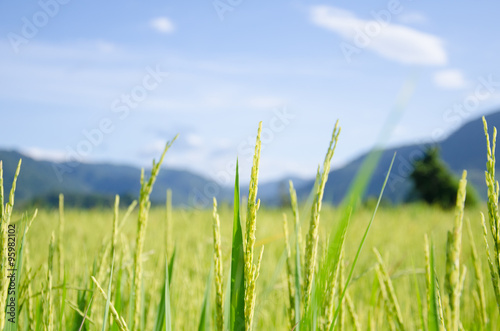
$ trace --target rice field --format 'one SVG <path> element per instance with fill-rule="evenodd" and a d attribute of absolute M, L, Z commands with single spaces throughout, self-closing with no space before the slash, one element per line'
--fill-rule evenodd
<path fill-rule="evenodd" d="M 1 237 L 0 328 L 6 330 L 494 330 L 500 329 L 500 219 L 498 209 L 498 184 L 495 179 L 495 151 L 496 129 L 488 141 L 488 161 L 486 175 L 489 201 L 476 209 L 464 209 L 466 173 L 462 175 L 455 209 L 448 211 L 422 204 L 370 208 L 357 203 L 376 163 L 377 155 L 368 158 L 344 203 L 336 207 L 321 203 L 324 187 L 328 178 L 330 163 L 340 136 L 340 127 L 336 126 L 309 200 L 297 203 L 294 188 L 290 185 L 290 208 L 276 209 L 261 207 L 258 198 L 258 172 L 260 160 L 260 127 L 257 136 L 251 174 L 238 174 L 251 177 L 249 192 L 239 192 L 239 175 L 235 176 L 235 199 L 231 205 L 214 203 L 213 210 L 184 210 L 172 208 L 168 193 L 165 207 L 151 207 L 149 196 L 163 160 L 173 142 L 168 143 L 159 161 L 153 164 L 151 174 L 142 176 L 140 197 L 128 209 L 119 208 L 119 196 L 114 210 L 99 209 L 89 210 L 64 209 L 64 196 L 60 196 L 60 210 L 17 210 L 13 208 L 15 193 L 0 191 Z"/>

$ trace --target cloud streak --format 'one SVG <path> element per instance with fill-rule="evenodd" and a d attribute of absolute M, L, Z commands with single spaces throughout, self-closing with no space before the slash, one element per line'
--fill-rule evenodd
<path fill-rule="evenodd" d="M 391 23 L 392 16 L 387 10 L 385 16 L 372 14 L 375 17 L 371 20 L 365 20 L 357 17 L 352 13 L 348 11 L 329 6 L 312 6 L 310 12 L 310 19 L 313 24 L 338 34 L 343 39 L 352 47 L 356 48 L 360 53 L 360 49 L 367 49 L 387 59 L 406 64 L 429 65 L 445 65 L 447 62 L 447 54 L 444 48 L 443 41 L 439 38 L 433 35 L 421 32 L 415 29 L 398 24 Z"/>

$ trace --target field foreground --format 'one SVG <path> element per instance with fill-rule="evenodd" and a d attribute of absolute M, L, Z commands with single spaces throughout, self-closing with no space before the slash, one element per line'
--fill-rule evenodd
<path fill-rule="evenodd" d="M 425 272 L 424 235 L 429 234 L 434 240 L 436 266 L 440 284 L 444 284 L 446 252 L 446 232 L 453 227 L 454 213 L 422 205 L 411 205 L 394 208 L 380 208 L 358 263 L 349 291 L 359 322 L 365 331 L 368 326 L 368 315 L 372 311 L 376 330 L 388 329 L 383 303 L 372 301 L 372 290 L 376 276 L 376 259 L 371 247 L 376 247 L 382 255 L 394 286 L 407 330 L 421 330 L 415 278 L 419 285 L 421 300 L 425 300 Z M 177 253 L 171 288 L 171 299 L 173 330 L 197 330 L 204 293 L 213 255 L 212 216 L 210 211 L 189 211 L 173 210 L 171 229 L 173 234 L 165 245 L 166 211 L 160 207 L 151 210 L 144 250 L 144 296 L 147 307 L 157 307 L 160 299 L 166 245 L 171 256 L 175 244 Z M 110 236 L 112 230 L 113 210 L 66 210 L 65 215 L 65 225 L 62 246 L 66 275 L 67 293 L 63 324 L 69 327 L 77 314 L 71 306 L 77 306 L 79 292 L 76 288 L 92 288 L 89 280 L 93 267 L 95 257 L 101 255 L 103 239 Z M 258 289 L 254 330 L 288 330 L 287 304 L 288 296 L 285 265 L 282 256 L 285 246 L 283 232 L 283 211 L 292 219 L 291 210 L 273 210 L 261 209 L 259 213 L 259 223 L 256 246 L 266 244 L 257 285 Z M 41 210 L 28 234 L 29 262 L 34 273 L 42 266 L 31 284 L 34 291 L 43 288 L 46 282 L 46 269 L 51 233 L 58 231 L 58 211 Z M 462 258 L 468 270 L 461 308 L 461 320 L 465 330 L 481 329 L 478 323 L 480 317 L 473 296 L 476 285 L 469 238 L 464 235 Z M 121 284 L 125 303 L 131 276 L 132 257 L 130 253 L 134 246 L 137 213 L 133 213 L 129 218 L 122 231 L 119 242 L 125 254 L 122 262 L 123 270 L 114 269 L 114 278 L 123 272 Z M 346 240 L 346 265 L 352 260 L 373 210 L 363 209 L 354 215 Z M 224 270 L 230 270 L 230 258 L 232 219 L 232 209 L 220 208 Z M 498 330 L 498 312 L 491 286 L 486 261 L 482 261 L 487 308 L 491 330 Z M 478 210 L 467 210 L 464 218 L 470 219 L 476 244 L 480 250 L 484 246 Z M 339 210 L 327 207 L 323 209 L 320 236 L 324 237 L 339 216 Z M 60 313 L 59 302 L 63 291 L 59 288 L 53 290 L 56 320 Z M 146 330 L 152 330 L 156 311 L 150 310 L 146 315 Z M 94 305 L 102 307 L 106 303 L 102 297 L 96 295 Z M 353 329 L 351 318 L 346 318 L 346 330 Z M 101 312 L 97 310 L 91 318 L 96 323 Z M 35 308 L 42 298 L 35 295 L 33 299 Z M 62 285 L 62 280 L 55 278 L 53 286 Z M 100 325 L 89 324 L 89 329 L 99 329 Z M 20 320 L 27 321 L 24 311 Z M 228 278 L 228 272 L 224 273 L 224 279 Z"/>
<path fill-rule="evenodd" d="M 495 178 L 495 128 L 491 144 L 485 122 L 487 149 L 486 181 L 488 189 L 488 203 L 481 209 L 465 209 L 467 174 L 465 170 L 459 183 L 454 211 L 445 211 L 424 205 L 410 205 L 391 208 L 363 207 L 359 202 L 377 159 L 377 151 L 367 158 L 342 206 L 338 208 L 322 205 L 323 195 L 340 129 L 335 126 L 322 168 L 318 169 L 315 185 L 307 202 L 298 205 L 294 188 L 290 182 L 290 207 L 281 210 L 261 208 L 257 195 L 261 125 L 258 131 L 247 199 L 240 196 L 238 164 L 236 170 L 233 206 L 214 204 L 212 211 L 172 209 L 171 192 L 167 192 L 166 208 L 151 208 L 150 194 L 166 153 L 172 143 L 167 143 L 159 162 L 153 162 L 150 176 L 141 175 L 140 197 L 126 209 L 120 209 L 117 195 L 114 210 L 65 210 L 62 194 L 59 210 L 27 211 L 26 215 L 13 212 L 15 183 L 21 166 L 20 162 L 8 200 L 0 190 L 0 248 L 0 329 L 7 330 L 167 330 L 215 330 L 222 331 L 281 330 L 498 330 L 500 326 L 500 240 L 499 185 Z M 2 164 L 0 160 L 0 189 L 3 184 Z"/>

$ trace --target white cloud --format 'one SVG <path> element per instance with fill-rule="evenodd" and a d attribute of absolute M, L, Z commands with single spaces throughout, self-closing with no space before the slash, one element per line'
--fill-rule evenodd
<path fill-rule="evenodd" d="M 152 19 L 150 22 L 150 26 L 158 32 L 166 34 L 172 33 L 175 29 L 173 22 L 169 19 L 165 17 L 157 17 L 159 18 Z"/>
<path fill-rule="evenodd" d="M 463 88 L 467 86 L 467 82 L 464 77 L 462 72 L 457 69 L 446 69 L 435 72 L 433 79 L 436 86 L 447 89 L 459 89 Z"/>
<path fill-rule="evenodd" d="M 351 12 L 333 7 L 327 6 L 312 6 L 310 13 L 310 18 L 313 23 L 319 26 L 339 34 L 351 46 L 357 48 L 358 52 L 366 48 L 388 59 L 407 64 L 434 65 L 443 65 L 447 63 L 447 55 L 441 39 L 433 35 L 421 32 L 403 25 L 379 22 L 376 20 L 365 20 L 358 18 Z"/>
<path fill-rule="evenodd" d="M 36 160 L 40 160 L 58 162 L 62 162 L 67 161 L 67 152 L 60 150 L 54 150 L 44 149 L 36 147 L 29 147 L 27 148 L 23 148 L 21 152 L 25 155 L 31 158 Z"/>

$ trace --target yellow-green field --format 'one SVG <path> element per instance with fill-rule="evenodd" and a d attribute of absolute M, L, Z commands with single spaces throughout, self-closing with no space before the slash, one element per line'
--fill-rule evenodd
<path fill-rule="evenodd" d="M 379 210 L 355 271 L 354 280 L 349 289 L 363 329 L 367 329 L 367 315 L 370 308 L 370 298 L 375 275 L 374 268 L 376 260 L 371 247 L 376 247 L 384 257 L 396 290 L 407 330 L 419 330 L 420 325 L 413 271 L 416 271 L 422 297 L 425 297 L 425 280 L 424 236 L 427 232 L 434 240 L 436 251 L 436 266 L 440 284 L 444 284 L 446 232 L 453 227 L 455 213 L 420 205 L 411 205 L 394 208 L 383 208 Z M 173 330 L 197 330 L 203 297 L 213 255 L 212 222 L 211 211 L 187 211 L 173 210 L 171 240 L 168 250 L 171 255 L 174 244 L 177 248 L 177 256 L 173 274 L 172 289 Z M 291 210 L 274 210 L 262 209 L 258 217 L 257 246 L 264 244 L 265 248 L 259 279 L 255 319 L 255 330 L 289 330 L 286 314 L 287 296 L 286 271 L 284 265 L 278 265 L 284 249 L 283 226 L 283 212 L 288 213 L 288 219 L 292 219 Z M 113 210 L 66 210 L 63 246 L 68 288 L 90 287 L 90 276 L 94 259 L 100 254 L 103 239 L 110 236 L 112 230 Z M 149 306 L 156 307 L 159 300 L 165 256 L 165 209 L 155 208 L 151 211 L 145 244 L 144 287 Z M 33 289 L 35 293 L 44 286 L 50 234 L 58 231 L 58 211 L 41 210 L 28 235 L 30 265 L 34 270 L 43 265 L 33 282 Z M 474 268 L 470 258 L 470 242 L 465 232 L 462 258 L 468 270 L 461 311 L 463 325 L 466 330 L 480 329 L 472 293 L 475 285 Z M 351 261 L 373 210 L 363 209 L 354 215 L 346 240 L 346 265 Z M 220 210 L 224 267 L 224 276 L 227 280 L 230 263 L 232 216 L 232 210 L 225 208 Z M 125 268 L 133 263 L 130 252 L 134 249 L 137 213 L 132 213 L 124 228 L 119 242 L 120 250 L 130 253 L 122 261 Z M 491 330 L 498 328 L 498 312 L 484 254 L 481 255 Z M 480 226 L 479 210 L 466 210 L 465 218 L 470 219 L 479 253 L 483 252 L 482 230 Z M 339 210 L 325 207 L 321 215 L 321 236 L 325 237 L 339 217 Z M 380 311 L 376 330 L 387 330 L 383 307 L 377 307 Z M 75 312 L 67 304 L 65 310 L 66 326 Z M 76 290 L 69 289 L 67 300 L 76 304 Z M 105 302 L 101 295 L 96 295 L 95 304 L 103 306 Z M 54 299 L 61 298 L 61 290 L 54 290 Z M 152 310 L 147 330 L 152 328 L 153 316 Z M 351 321 L 347 319 L 346 330 L 352 330 Z M 53 285 L 59 285 L 62 281 L 56 280 Z M 276 272 L 278 279 L 272 280 Z M 103 313 L 98 310 L 97 317 Z"/>
<path fill-rule="evenodd" d="M 211 210 L 184 210 L 172 208 L 169 192 L 165 208 L 151 207 L 149 197 L 164 156 L 171 144 L 167 145 L 159 162 L 152 165 L 151 176 L 142 176 L 140 197 L 127 209 L 118 209 L 119 199 L 112 210 L 64 210 L 62 195 L 59 210 L 40 210 L 36 216 L 34 210 L 12 212 L 14 196 L 0 192 L 1 238 L 0 328 L 7 330 L 167 330 L 228 330 L 232 331 L 269 330 L 498 330 L 500 326 L 500 244 L 499 185 L 495 178 L 495 130 L 491 144 L 488 137 L 488 159 L 486 175 L 488 202 L 474 209 L 464 209 L 467 182 L 465 170 L 458 186 L 455 209 L 447 211 L 421 204 L 403 205 L 396 207 L 361 206 L 357 201 L 370 177 L 370 167 L 375 164 L 372 157 L 354 182 L 352 193 L 339 208 L 321 204 L 339 131 L 336 126 L 323 164 L 308 202 L 298 206 L 294 189 L 290 187 L 290 207 L 281 209 L 260 208 L 257 196 L 261 127 L 257 137 L 248 197 L 236 188 L 233 206 L 224 204 Z M 10 229 L 14 224 L 17 232 L 14 240 Z M 240 187 L 237 169 L 234 187 Z"/>

